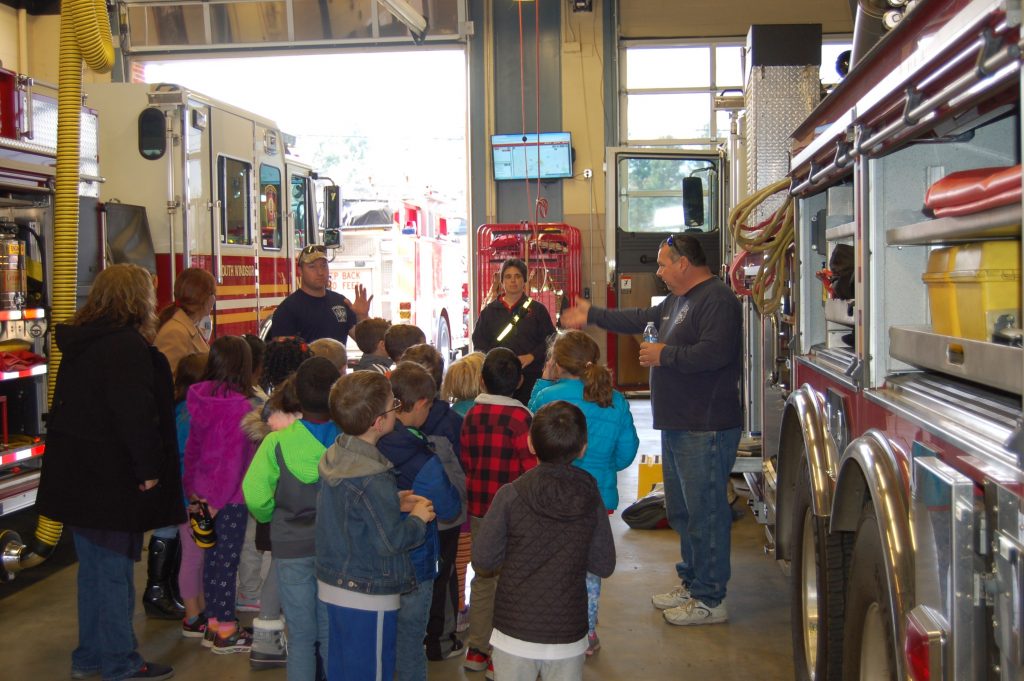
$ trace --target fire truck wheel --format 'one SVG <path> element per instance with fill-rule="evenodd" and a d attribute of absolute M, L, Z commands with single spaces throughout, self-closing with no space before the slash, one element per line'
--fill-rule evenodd
<path fill-rule="evenodd" d="M 811 507 L 810 478 L 806 459 L 802 463 L 792 505 L 791 534 L 791 620 L 796 681 L 827 681 L 841 678 L 842 662 L 844 581 L 852 546 L 851 533 L 828 534 L 827 519 L 814 516 Z"/>
<path fill-rule="evenodd" d="M 872 504 L 868 499 L 862 512 L 855 539 L 846 600 L 846 615 L 843 644 L 844 648 L 843 677 L 846 681 L 867 680 L 874 681 L 897 680 L 896 652 L 892 634 L 894 630 L 885 577 L 884 561 L 878 524 Z"/>
<path fill-rule="evenodd" d="M 448 320 L 444 315 L 439 318 L 435 347 L 440 354 L 446 371 L 451 362 L 451 337 L 450 326 Z"/>

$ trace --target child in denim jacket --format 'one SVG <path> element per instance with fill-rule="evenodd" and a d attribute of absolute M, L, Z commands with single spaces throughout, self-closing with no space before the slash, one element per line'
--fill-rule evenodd
<path fill-rule="evenodd" d="M 343 432 L 325 453 L 318 466 L 321 482 L 316 521 L 316 568 L 319 597 L 327 606 L 329 624 L 328 681 L 357 681 L 393 678 L 395 670 L 397 617 L 401 594 L 415 588 L 416 580 L 409 552 L 424 541 L 427 523 L 435 518 L 431 501 L 410 492 L 399 493 L 391 463 L 376 449 L 377 440 L 394 429 L 396 404 L 388 379 L 375 372 L 356 372 L 340 377 L 331 390 L 329 405 L 332 418 Z"/>

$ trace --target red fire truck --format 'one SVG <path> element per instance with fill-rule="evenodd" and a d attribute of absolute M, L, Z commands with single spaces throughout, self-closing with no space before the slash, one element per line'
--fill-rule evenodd
<path fill-rule="evenodd" d="M 750 386 L 763 386 L 762 471 L 749 475 L 756 514 L 767 526 L 770 549 L 791 572 L 793 644 L 798 679 L 1018 680 L 1024 677 L 1024 440 L 1022 434 L 1024 355 L 1020 342 L 1021 197 L 1020 4 L 998 0 L 922 0 L 874 47 L 796 131 L 790 173 L 797 215 L 780 309 L 764 317 L 762 372 L 746 377 Z M 965 170 L 982 177 L 1004 168 L 1017 177 L 1009 196 L 993 199 L 980 180 L 963 191 L 982 202 L 939 218 L 921 211 L 943 178 Z M 852 295 L 841 299 L 816 276 L 840 246 L 851 256 Z M 818 218 L 841 215 L 852 202 L 852 215 L 836 225 Z"/>
<path fill-rule="evenodd" d="M 464 231 L 464 224 L 448 211 L 446 203 L 429 194 L 421 200 L 402 200 L 394 207 L 387 201 L 350 199 L 343 201 L 342 240 L 330 263 L 332 287 L 352 299 L 357 282 L 373 295 L 370 316 L 386 318 L 393 323 L 415 324 L 423 330 L 429 342 L 439 350 L 446 361 L 464 353 L 468 347 L 468 285 L 467 244 L 457 232 Z M 350 337 L 350 354 L 358 355 L 359 351 Z"/>
<path fill-rule="evenodd" d="M 314 184 L 310 167 L 288 156 L 288 136 L 272 121 L 179 86 L 135 84 L 96 84 L 86 86 L 87 104 L 101 115 L 100 156 L 105 178 L 100 195 L 107 208 L 107 242 L 112 244 L 114 259 L 152 258 L 158 274 L 158 300 L 161 306 L 171 303 L 174 274 L 189 266 L 206 268 L 217 278 L 217 299 L 213 317 L 215 334 L 257 333 L 260 324 L 295 286 L 294 254 L 316 237 Z M 149 229 L 137 228 L 144 219 Z M 118 249 L 118 242 L 133 246 Z"/>

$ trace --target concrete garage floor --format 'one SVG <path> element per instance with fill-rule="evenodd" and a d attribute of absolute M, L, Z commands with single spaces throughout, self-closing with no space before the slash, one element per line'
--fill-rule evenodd
<path fill-rule="evenodd" d="M 604 583 L 598 629 L 603 648 L 585 664 L 585 681 L 712 679 L 719 681 L 787 681 L 793 678 L 787 583 L 776 563 L 763 553 L 763 531 L 748 511 L 734 524 L 728 624 L 701 627 L 672 627 L 650 603 L 652 593 L 668 590 L 675 584 L 674 562 L 678 559 L 678 538 L 672 530 L 640 531 L 629 529 L 616 513 L 611 519 L 618 555 L 616 573 Z M 0 618 L 6 633 L 0 679 L 69 679 L 70 653 L 77 643 L 75 565 L 0 599 Z M 232 680 L 280 681 L 286 678 L 284 670 L 251 672 L 246 655 L 214 656 L 196 640 L 182 638 L 177 623 L 147 619 L 138 606 L 134 623 L 144 657 L 175 666 L 175 678 L 185 681 Z M 659 433 L 650 429 L 650 404 L 645 400 L 629 401 L 641 436 L 640 453 L 659 453 Z M 464 672 L 459 659 L 429 664 L 429 681 L 483 681 L 483 673 Z M 637 498 L 637 467 L 636 463 L 619 477 L 621 508 Z M 145 582 L 145 562 L 140 562 L 136 571 L 136 586 L 140 591 Z"/>

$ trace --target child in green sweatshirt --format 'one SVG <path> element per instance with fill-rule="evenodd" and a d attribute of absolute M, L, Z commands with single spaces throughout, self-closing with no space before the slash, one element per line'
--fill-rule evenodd
<path fill-rule="evenodd" d="M 287 623 L 290 650 L 287 660 L 287 674 L 290 681 L 314 681 L 316 672 L 316 644 L 324 661 L 327 653 L 327 616 L 325 606 L 318 601 L 315 571 L 315 513 L 319 479 L 318 464 L 327 448 L 341 432 L 328 414 L 328 399 L 331 386 L 340 376 L 338 369 L 326 358 L 314 357 L 304 361 L 296 372 L 295 386 L 303 416 L 284 429 L 269 433 L 261 444 L 243 481 L 242 488 L 249 511 L 259 522 L 269 522 L 281 600 Z"/>

